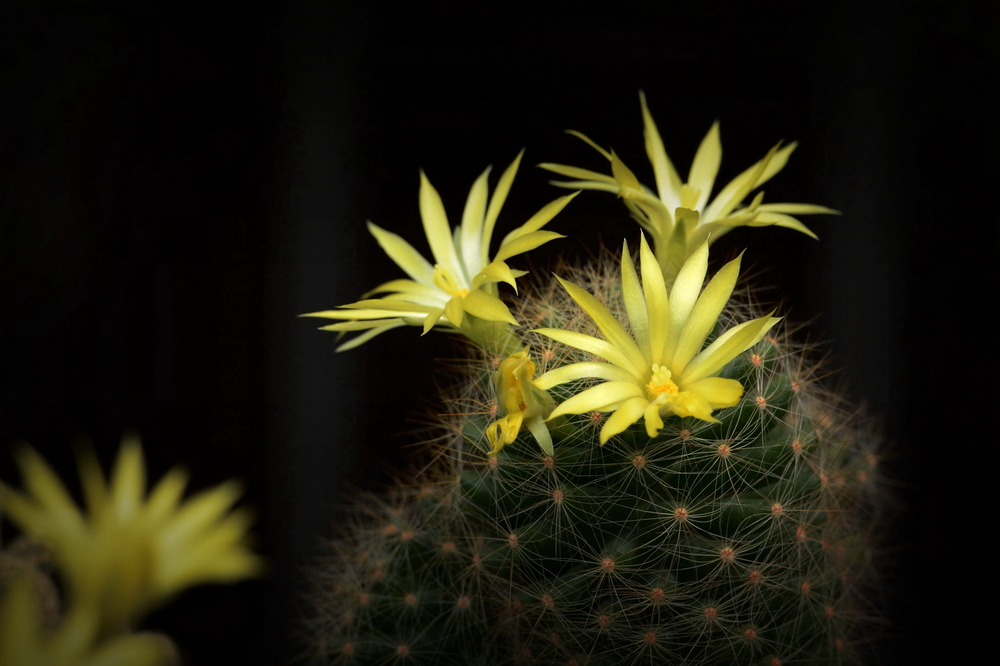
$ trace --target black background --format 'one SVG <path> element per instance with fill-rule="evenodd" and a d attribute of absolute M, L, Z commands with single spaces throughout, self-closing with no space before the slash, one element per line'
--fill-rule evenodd
<path fill-rule="evenodd" d="M 240 477 L 258 517 L 255 534 L 272 567 L 265 580 L 192 590 L 145 624 L 175 636 L 189 664 L 285 663 L 301 648 L 293 637 L 302 573 L 351 488 L 377 488 L 389 478 L 385 465 L 403 467 L 423 407 L 433 407 L 435 360 L 453 353 L 445 337 L 395 330 L 352 352 L 334 355 L 334 337 L 295 315 L 348 302 L 399 273 L 363 228 L 368 218 L 424 248 L 417 211 L 418 168 L 426 170 L 456 223 L 470 183 L 488 163 L 499 173 L 523 146 L 529 151 L 499 223 L 503 234 L 560 193 L 532 165 L 545 160 L 604 169 L 592 150 L 561 132 L 573 127 L 614 148 L 646 183 L 652 181 L 643 150 L 637 90 L 644 89 L 669 153 L 683 174 L 711 121 L 722 120 L 722 180 L 733 177 L 780 139 L 801 141 L 787 169 L 766 186 L 767 200 L 820 203 L 842 210 L 841 217 L 807 218 L 820 243 L 781 228 L 734 232 L 716 246 L 716 258 L 749 247 L 745 266 L 769 267 L 757 282 L 772 285 L 788 319 L 813 322 L 804 334 L 829 341 L 836 380 L 880 417 L 893 448 L 886 463 L 902 513 L 888 532 L 888 610 L 895 623 L 882 649 L 885 663 L 908 663 L 936 648 L 955 656 L 969 637 L 944 630 L 973 610 L 955 594 L 969 565 L 990 559 L 987 544 L 963 530 L 981 495 L 976 474 L 996 437 L 973 435 L 991 394 L 977 385 L 996 362 L 976 370 L 990 347 L 980 322 L 987 307 L 975 248 L 997 249 L 988 132 L 997 108 L 986 103 L 996 86 L 996 8 L 991 3 L 861 2 L 761 4 L 609 3 L 599 11 L 523 12 L 499 4 L 481 10 L 365 9 L 343 3 L 254 1 L 193 8 L 62 3 L 4 10 L 0 278 L 0 478 L 18 482 L 8 448 L 19 439 L 33 443 L 68 477 L 74 473 L 71 443 L 86 435 L 108 463 L 125 428 L 141 431 L 153 479 L 178 462 L 193 470 L 193 489 Z M 612 196 L 585 192 L 550 227 L 573 237 L 531 254 L 534 270 L 543 272 L 553 256 L 635 240 L 636 230 Z"/>

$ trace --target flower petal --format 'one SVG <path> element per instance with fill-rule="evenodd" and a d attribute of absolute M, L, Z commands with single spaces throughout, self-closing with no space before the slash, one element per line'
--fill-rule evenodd
<path fill-rule="evenodd" d="M 610 438 L 624 431 L 641 417 L 649 403 L 645 397 L 633 397 L 621 404 L 605 422 L 600 433 L 600 444 L 604 445 Z"/>
<path fill-rule="evenodd" d="M 708 254 L 708 241 L 699 246 L 688 258 L 681 268 L 670 292 L 670 318 L 669 331 L 664 348 L 663 361 L 675 371 L 673 360 L 681 334 L 688 321 L 701 292 L 707 270 Z"/>
<path fill-rule="evenodd" d="M 482 236 L 484 224 L 484 218 L 488 195 L 488 176 L 490 172 L 489 166 L 476 180 L 470 190 L 463 212 L 463 216 L 459 231 L 458 245 L 466 275 L 471 277 L 477 274 L 485 263 L 482 259 L 481 254 Z"/>
<path fill-rule="evenodd" d="M 383 229 L 371 222 L 367 223 L 369 232 L 374 236 L 380 246 L 393 261 L 408 275 L 417 282 L 426 285 L 432 285 L 431 278 L 433 271 L 433 266 L 401 236 Z"/>
<path fill-rule="evenodd" d="M 474 289 L 462 298 L 462 305 L 465 311 L 475 316 L 488 321 L 506 322 L 516 326 L 519 325 L 517 321 L 512 315 L 506 305 L 499 299 L 480 289 Z"/>
<path fill-rule="evenodd" d="M 549 420 L 565 414 L 578 414 L 591 411 L 610 411 L 616 408 L 630 398 L 643 397 L 643 390 L 633 381 L 609 381 L 597 385 L 581 392 L 571 397 L 557 406 L 549 416 Z"/>
<path fill-rule="evenodd" d="M 695 393 L 701 396 L 715 409 L 735 406 L 743 395 L 744 388 L 738 380 L 718 377 L 707 377 L 685 385 L 685 390 Z"/>
<path fill-rule="evenodd" d="M 680 204 L 680 193 L 682 182 L 677 172 L 664 149 L 663 143 L 647 106 L 646 99 L 644 93 L 640 92 L 640 98 L 643 116 L 645 145 L 648 158 L 653 168 L 659 196 L 668 210 L 675 210 Z"/>
<path fill-rule="evenodd" d="M 627 358 L 631 366 L 630 370 L 642 370 L 646 364 L 645 359 L 632 337 L 614 317 L 603 304 L 587 291 L 568 281 L 558 277 L 556 278 L 573 299 L 593 320 L 598 327 L 605 339 Z"/>
<path fill-rule="evenodd" d="M 486 211 L 480 250 L 481 266 L 489 264 L 489 249 L 495 224 L 501 209 L 507 197 L 525 150 L 522 149 L 500 177 Z"/>
<path fill-rule="evenodd" d="M 501 247 L 518 237 L 539 230 L 564 208 L 573 199 L 580 193 L 575 191 L 574 193 L 560 197 L 548 203 L 540 210 L 536 213 L 526 222 L 509 233 L 502 241 Z"/>
<path fill-rule="evenodd" d="M 378 335 L 394 328 L 401 327 L 407 325 L 402 319 L 398 319 L 391 322 L 372 327 L 366 332 L 353 337 L 351 339 L 335 348 L 335 352 L 341 352 L 353 349 L 365 343 Z"/>
<path fill-rule="evenodd" d="M 646 365 L 652 365 L 652 360 L 649 351 L 649 328 L 647 306 L 628 248 L 627 243 L 623 243 L 621 259 L 622 291 L 627 313 L 636 342 L 645 359 Z"/>
<path fill-rule="evenodd" d="M 680 334 L 671 364 L 676 370 L 682 370 L 702 348 L 706 339 L 717 323 L 720 315 L 731 295 L 739 275 L 741 256 L 729 262 L 716 273 L 702 292 Z"/>
<path fill-rule="evenodd" d="M 452 234 L 440 196 L 421 169 L 420 176 L 419 207 L 424 229 L 436 263 L 441 266 L 450 273 L 461 283 L 464 276 L 454 243 Z"/>
<path fill-rule="evenodd" d="M 661 364 L 670 326 L 668 295 L 660 265 L 650 249 L 643 234 L 640 240 L 640 254 L 643 289 L 648 319 L 650 353 L 649 356 L 652 364 Z"/>
<path fill-rule="evenodd" d="M 699 195 L 695 209 L 703 211 L 711 192 L 721 162 L 722 152 L 719 131 L 719 122 L 715 121 L 702 141 L 694 158 L 688 179 L 688 184 L 699 191 Z"/>
<path fill-rule="evenodd" d="M 456 295 L 449 300 L 444 309 L 444 317 L 456 327 L 460 327 L 464 318 L 465 311 L 463 302 L 464 298 L 460 295 Z"/>
<path fill-rule="evenodd" d="M 511 257 L 534 249 L 539 246 L 552 240 L 565 237 L 564 235 L 551 231 L 542 230 L 544 231 L 536 231 L 521 235 L 501 246 L 496 255 L 494 261 L 504 261 Z"/>
<path fill-rule="evenodd" d="M 587 378 L 602 379 L 612 381 L 635 381 L 635 377 L 629 372 L 615 365 L 609 363 L 591 362 L 580 362 L 559 367 L 545 373 L 534 380 L 535 386 L 543 390 L 547 390 L 555 386 L 571 381 Z"/>
<path fill-rule="evenodd" d="M 760 340 L 780 319 L 767 315 L 760 318 L 740 324 L 728 330 L 696 356 L 685 368 L 678 379 L 678 383 L 685 386 L 700 379 L 717 374 L 733 358 Z"/>

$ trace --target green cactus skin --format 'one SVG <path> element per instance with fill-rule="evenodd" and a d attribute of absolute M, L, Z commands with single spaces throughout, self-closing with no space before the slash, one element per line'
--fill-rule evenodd
<path fill-rule="evenodd" d="M 463 415 L 453 416 L 434 462 L 388 498 L 374 498 L 358 510 L 357 519 L 317 574 L 316 613 L 308 629 L 318 664 L 481 664 L 610 665 L 629 664 L 859 664 L 871 618 L 873 533 L 880 493 L 877 438 L 857 411 L 817 382 L 819 370 L 787 336 L 777 331 L 733 361 L 723 374 L 744 383 L 741 404 L 715 412 L 721 424 L 671 417 L 657 438 L 649 439 L 641 422 L 599 447 L 600 414 L 573 416 L 555 434 L 555 456 L 547 457 L 526 432 L 492 458 L 484 431 L 496 414 L 491 375 L 500 358 L 481 358 L 469 363 L 463 394 L 448 405 L 466 405 Z M 555 326 L 595 334 L 591 320 L 554 284 L 525 299 L 518 315 L 539 373 L 560 363 L 588 360 L 583 353 L 526 331 L 533 326 Z M 571 276 L 625 321 L 615 261 Z M 754 316 L 746 295 L 734 297 L 721 322 L 725 326 Z M 550 391 L 558 401 L 588 386 L 582 382 Z"/>

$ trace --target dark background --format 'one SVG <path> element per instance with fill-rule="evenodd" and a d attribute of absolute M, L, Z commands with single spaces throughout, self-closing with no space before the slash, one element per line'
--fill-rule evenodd
<path fill-rule="evenodd" d="M 774 285 L 788 319 L 812 322 L 806 334 L 828 341 L 837 380 L 880 417 L 892 449 L 886 464 L 902 513 L 889 529 L 887 612 L 896 623 L 882 649 L 885 663 L 909 663 L 937 648 L 955 657 L 969 636 L 944 629 L 966 621 L 961 571 L 990 555 L 964 525 L 978 502 L 976 471 L 996 437 L 976 440 L 957 418 L 975 419 L 991 395 L 978 387 L 985 334 L 979 334 L 985 286 L 973 279 L 976 247 L 996 250 L 987 130 L 997 115 L 986 94 L 996 90 L 996 5 L 991 3 L 863 2 L 760 4 L 621 3 L 545 16 L 500 5 L 465 11 L 362 9 L 355 3 L 249 1 L 232 11 L 227 4 L 191 8 L 62 3 L 3 10 L 0 202 L 0 479 L 18 482 L 8 448 L 21 439 L 39 448 L 67 477 L 74 474 L 71 443 L 86 435 L 108 463 L 125 428 L 141 431 L 153 479 L 178 462 L 192 468 L 194 489 L 239 477 L 258 516 L 255 535 L 272 568 L 265 580 L 192 590 L 145 624 L 174 635 L 190 664 L 285 663 L 301 648 L 292 637 L 304 567 L 338 516 L 345 492 L 386 483 L 385 465 L 403 467 L 422 406 L 433 405 L 435 360 L 452 353 L 446 338 L 397 329 L 345 355 L 334 354 L 334 337 L 295 315 L 346 303 L 398 273 L 364 229 L 365 218 L 402 234 L 424 250 L 417 211 L 418 168 L 426 169 L 456 223 L 469 186 L 487 163 L 501 171 L 524 145 L 529 150 L 498 227 L 504 233 L 558 194 L 531 165 L 546 160 L 604 169 L 597 155 L 561 131 L 576 128 L 615 150 L 648 183 L 637 92 L 644 88 L 668 151 L 683 174 L 711 121 L 722 119 L 722 180 L 733 177 L 780 139 L 802 142 L 788 168 L 766 186 L 767 200 L 821 203 L 843 211 L 843 216 L 807 218 L 821 243 L 781 228 L 733 232 L 717 246 L 725 254 L 749 247 L 746 263 L 771 267 L 757 281 Z M 577 253 L 637 236 L 613 196 L 585 192 L 550 227 L 574 236 L 530 255 L 539 272 L 556 252 Z"/>

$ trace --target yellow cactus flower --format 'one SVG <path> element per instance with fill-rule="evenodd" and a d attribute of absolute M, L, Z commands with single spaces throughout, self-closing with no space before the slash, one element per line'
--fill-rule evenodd
<path fill-rule="evenodd" d="M 34 449 L 26 448 L 18 454 L 27 494 L 0 484 L 0 506 L 7 517 L 50 549 L 67 585 L 72 608 L 85 607 L 99 619 L 101 634 L 125 631 L 144 614 L 184 588 L 203 583 L 236 581 L 260 573 L 263 562 L 249 550 L 246 543 L 250 517 L 244 510 L 229 511 L 241 492 L 236 484 L 230 481 L 182 502 L 187 475 L 177 468 L 168 473 L 146 497 L 146 476 L 141 445 L 136 437 L 125 437 L 108 484 L 92 455 L 81 462 L 81 480 L 87 511 L 81 512 L 55 473 Z"/>
<path fill-rule="evenodd" d="M 436 326 L 463 333 L 479 343 L 484 334 L 465 315 L 480 321 L 518 325 L 507 307 L 498 297 L 497 282 L 506 282 L 516 289 L 516 278 L 527 273 L 508 267 L 506 260 L 563 235 L 542 229 L 577 193 L 562 197 L 550 203 L 504 238 L 496 255 L 490 260 L 489 251 L 496 220 L 508 194 L 522 157 L 523 150 L 501 176 L 492 197 L 488 200 L 488 167 L 471 187 L 460 225 L 452 232 L 440 197 L 422 171 L 419 198 L 420 213 L 435 263 L 431 264 L 403 238 L 370 222 L 368 228 L 385 252 L 411 278 L 388 281 L 364 295 L 388 292 L 384 297 L 366 299 L 331 310 L 302 315 L 345 320 L 321 329 L 341 332 L 364 331 L 336 349 L 342 351 L 356 347 L 385 331 L 405 325 L 421 326 L 424 334 Z"/>
<path fill-rule="evenodd" d="M 506 445 L 514 442 L 523 424 L 532 433 L 542 450 L 549 455 L 553 455 L 553 444 L 545 419 L 553 409 L 554 402 L 545 391 L 537 388 L 533 383 L 536 366 L 529 357 L 529 350 L 525 349 L 511 355 L 501 362 L 495 376 L 498 398 L 498 406 L 505 415 L 487 427 L 487 436 L 492 448 L 491 455 L 495 455 Z"/>
<path fill-rule="evenodd" d="M 657 193 L 642 184 L 614 152 L 603 149 L 581 133 L 571 132 L 601 153 L 611 164 L 611 175 L 559 164 L 545 163 L 540 167 L 575 180 L 552 182 L 556 186 L 613 192 L 624 200 L 632 215 L 653 238 L 655 253 L 669 285 L 692 252 L 707 240 L 713 242 L 733 228 L 739 226 L 782 226 L 816 237 L 795 215 L 828 213 L 835 214 L 835 210 L 819 205 L 791 203 L 762 204 L 763 192 L 759 192 L 747 205 L 742 204 L 746 197 L 784 168 L 797 143 L 775 145 L 764 157 L 732 180 L 710 201 L 722 154 L 718 122 L 714 123 L 696 153 L 686 183 L 682 181 L 666 152 L 659 133 L 646 104 L 645 96 L 640 92 L 647 155 L 654 171 Z"/>
<path fill-rule="evenodd" d="M 702 290 L 702 285 L 707 271 L 708 243 L 704 241 L 684 263 L 669 293 L 656 259 L 643 236 L 640 250 L 642 282 L 641 286 L 626 245 L 621 258 L 622 290 L 632 334 L 592 295 L 571 282 L 559 279 L 570 295 L 594 321 L 605 340 L 576 332 L 550 328 L 537 329 L 538 333 L 606 360 L 575 363 L 551 370 L 534 381 L 543 391 L 567 382 L 587 378 L 606 380 L 564 401 L 551 413 L 550 418 L 593 411 L 614 412 L 605 422 L 600 433 L 601 445 L 643 417 L 648 435 L 654 438 L 663 426 L 663 416 L 671 414 L 714 422 L 713 410 L 737 404 L 744 390 L 737 380 L 717 377 L 727 363 L 740 353 L 758 342 L 779 319 L 769 315 L 734 326 L 702 349 L 730 296 L 739 274 L 740 257 L 726 264 Z"/>
<path fill-rule="evenodd" d="M 0 599 L 0 664 L 7 666 L 169 666 L 180 663 L 174 644 L 165 635 L 147 632 L 105 636 L 98 636 L 97 616 L 79 607 L 73 607 L 57 628 L 50 631 L 43 626 L 42 613 L 36 593 L 27 579 L 22 576 L 12 580 Z"/>

